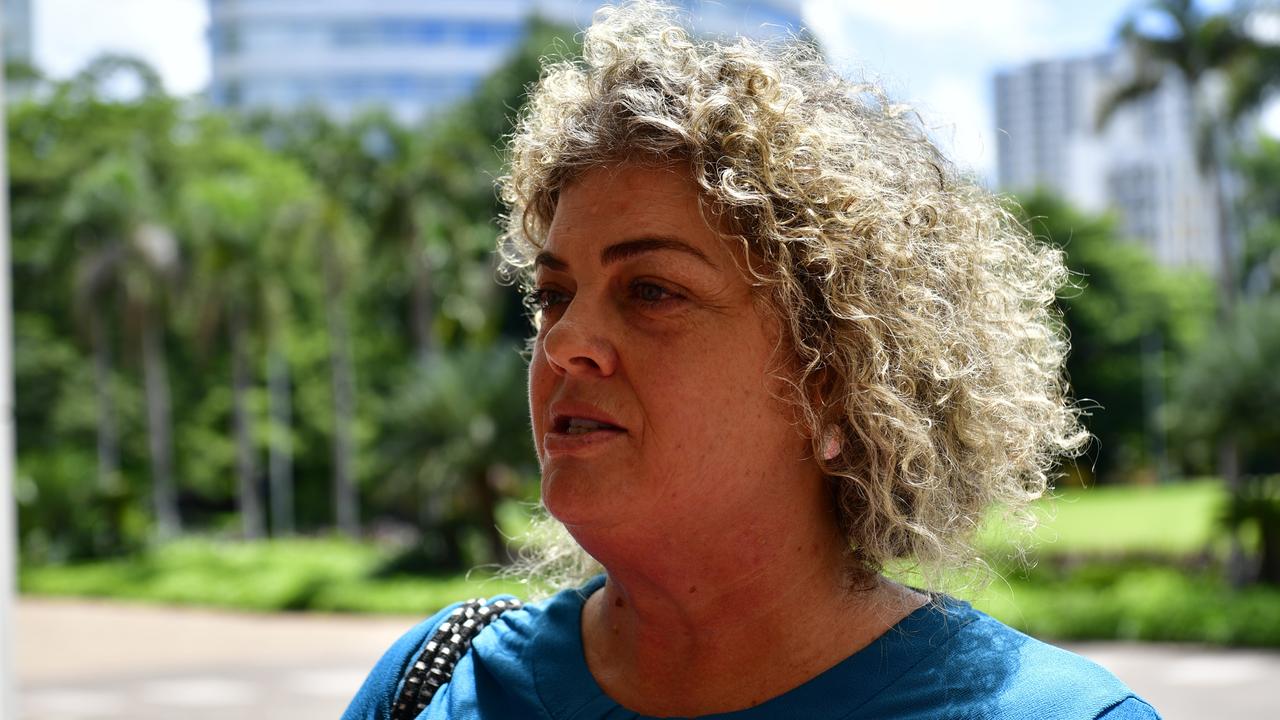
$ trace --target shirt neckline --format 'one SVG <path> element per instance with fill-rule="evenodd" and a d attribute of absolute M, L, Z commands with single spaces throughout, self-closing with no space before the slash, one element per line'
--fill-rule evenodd
<path fill-rule="evenodd" d="M 877 695 L 931 653 L 945 644 L 959 629 L 978 617 L 968 603 L 942 596 L 911 612 L 870 644 L 800 686 L 752 708 L 700 717 L 709 720 L 767 720 L 793 713 L 796 708 L 804 708 L 808 719 L 818 720 L 842 718 Z M 532 643 L 535 690 L 544 708 L 555 720 L 576 720 L 580 718 L 629 717 L 641 720 L 661 720 L 626 709 L 603 692 L 586 664 L 581 631 L 581 614 L 587 597 L 604 586 L 605 576 L 600 574 L 579 588 L 561 591 L 544 606 L 546 617 Z"/>

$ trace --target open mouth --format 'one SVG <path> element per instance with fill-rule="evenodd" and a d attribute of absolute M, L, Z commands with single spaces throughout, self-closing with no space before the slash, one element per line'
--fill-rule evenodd
<path fill-rule="evenodd" d="M 574 416 L 558 416 L 553 423 L 554 432 L 569 435 L 582 435 L 602 430 L 609 431 L 623 431 L 620 427 L 603 422 Z"/>

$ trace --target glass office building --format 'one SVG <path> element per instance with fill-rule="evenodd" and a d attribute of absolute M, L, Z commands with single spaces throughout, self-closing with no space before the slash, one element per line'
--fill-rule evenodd
<path fill-rule="evenodd" d="M 29 63 L 33 62 L 32 47 L 32 17 L 30 0 L 3 0 L 3 24 L 4 56 L 6 60 L 17 60 Z"/>
<path fill-rule="evenodd" d="M 1039 187 L 1054 191 L 1089 212 L 1117 211 L 1124 236 L 1144 242 L 1158 260 L 1169 265 L 1196 265 L 1214 270 L 1220 262 L 1215 242 L 1216 196 L 1197 169 L 1195 153 L 1196 133 L 1188 86 L 1171 70 L 1151 95 L 1119 108 L 1105 128 L 1096 127 L 1099 105 L 1107 92 L 1132 74 L 1131 57 L 1119 51 L 1094 56 L 1043 60 L 1002 71 L 994 77 L 994 89 L 999 186 L 1002 190 L 1021 191 Z"/>
<path fill-rule="evenodd" d="M 499 65 L 520 40 L 529 17 L 536 15 L 579 27 L 588 23 L 597 3 L 580 0 L 330 0 L 209 0 L 211 12 L 210 45 L 212 56 L 211 100 L 217 105 L 234 108 L 270 107 L 283 109 L 313 103 L 342 118 L 370 105 L 384 105 L 405 120 L 418 118 L 465 96 L 485 75 Z M 686 0 L 683 4 L 698 31 L 717 34 L 738 33 L 759 37 L 798 31 L 801 25 L 800 0 Z"/>

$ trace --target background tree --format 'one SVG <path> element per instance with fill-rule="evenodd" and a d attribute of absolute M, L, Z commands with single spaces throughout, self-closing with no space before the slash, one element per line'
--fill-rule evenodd
<path fill-rule="evenodd" d="M 1243 285 L 1246 295 L 1261 296 L 1280 291 L 1280 140 L 1262 135 L 1251 152 L 1241 154 L 1237 162 L 1245 187 L 1240 205 L 1241 223 L 1243 227 L 1244 245 L 1241 262 Z"/>
<path fill-rule="evenodd" d="M 176 104 L 166 96 L 157 74 L 146 64 L 132 58 L 110 55 L 98 58 L 61 87 L 55 103 L 72 112 L 90 112 L 98 122 L 85 122 L 85 129 L 95 141 L 95 150 L 66 191 L 61 218 L 81 248 L 76 265 L 76 307 L 91 340 L 99 402 L 99 483 L 105 498 L 117 498 L 125 489 L 119 475 L 118 423 L 113 402 L 112 329 L 129 331 L 138 342 L 145 380 L 152 507 L 160 537 L 172 537 L 180 528 L 173 466 L 167 363 L 163 345 L 164 321 L 158 315 L 177 267 L 176 245 L 164 227 L 168 198 L 158 190 L 157 180 L 172 175 L 170 133 L 177 121 Z M 122 85 L 134 84 L 132 100 L 120 101 L 111 97 Z M 107 313 L 114 307 L 123 322 L 114 323 Z"/>
<path fill-rule="evenodd" d="M 495 177 L 501 170 L 501 141 L 553 38 L 572 34 L 535 21 L 527 43 L 468 99 L 415 125 L 401 125 L 380 111 L 341 124 L 314 111 L 234 119 L 169 99 L 145 66 L 113 57 L 70 82 L 45 82 L 10 114 L 21 523 L 24 551 L 31 558 L 59 559 L 105 552 L 103 533 L 142 542 L 161 526 L 161 506 L 178 507 L 185 530 L 258 537 L 266 530 L 261 463 L 264 455 L 273 530 L 309 532 L 339 526 L 354 535 L 364 520 L 405 516 L 399 504 L 433 487 L 439 493 L 423 532 L 428 545 L 440 548 L 431 523 L 450 525 L 456 557 L 502 558 L 493 519 L 505 497 L 527 497 L 532 472 L 503 453 L 529 443 L 523 413 L 499 409 L 524 406 L 516 345 L 529 332 L 519 292 L 494 284 Z M 436 411 L 469 428 L 493 427 L 489 441 L 451 439 L 440 424 L 425 434 L 405 420 Z M 99 464 L 120 481 L 114 521 L 97 486 Z M 443 382 L 465 383 L 458 408 L 423 410 L 450 401 Z M 102 372 L 94 384 L 93 332 L 104 333 Z M 104 436 L 107 462 L 97 462 L 98 419 L 115 418 Z M 90 228 L 110 228 L 112 241 L 86 245 Z M 168 475 L 174 492 L 146 491 Z M 73 292 L 77 275 L 82 281 L 79 321 Z M 111 399 L 111 409 L 99 412 L 97 397 Z M 380 451 L 397 448 L 394 464 Z M 159 503 L 146 513 L 148 494 Z"/>
<path fill-rule="evenodd" d="M 507 562 L 506 540 L 499 531 L 497 507 L 502 496 L 521 496 L 517 478 L 528 473 L 534 454 L 528 427 L 525 365 L 513 344 L 496 343 L 433 353 L 426 363 L 416 366 L 403 382 L 403 394 L 388 407 L 390 423 L 404 429 L 384 437 L 378 448 L 382 481 L 378 491 L 387 507 L 400 507 L 403 520 L 436 529 L 419 550 L 433 569 L 459 569 L 486 562 Z M 468 551 L 467 529 L 477 529 L 483 552 Z"/>
<path fill-rule="evenodd" d="M 1216 83 L 1224 83 L 1234 72 L 1237 76 L 1259 56 L 1260 48 L 1245 27 L 1249 15 L 1239 10 L 1212 14 L 1204 12 L 1194 0 L 1153 0 L 1137 8 L 1122 24 L 1118 33 L 1133 63 L 1131 76 L 1112 90 L 1100 104 L 1098 124 L 1105 125 L 1119 108 L 1152 95 L 1173 71 L 1188 87 L 1198 169 L 1213 195 L 1216 220 L 1214 241 L 1218 249 L 1218 295 L 1225 318 L 1237 296 L 1236 255 L 1233 244 L 1230 201 L 1224 189 L 1224 162 L 1228 156 L 1228 134 L 1232 123 L 1262 101 L 1267 84 L 1252 83 L 1253 90 L 1234 94 L 1235 102 L 1230 106 L 1213 96 Z"/>
<path fill-rule="evenodd" d="M 1256 579 L 1280 586 L 1280 384 L 1275 377 L 1275 361 L 1280 355 L 1280 296 L 1275 295 L 1243 301 L 1228 324 L 1215 326 L 1206 339 L 1189 358 L 1178 379 L 1178 399 L 1173 415 L 1174 428 L 1193 448 L 1203 451 L 1226 431 L 1239 442 L 1244 473 L 1240 487 L 1231 497 L 1224 518 L 1236 539 L 1243 525 L 1257 525 L 1259 552 Z M 1247 572 L 1234 567 L 1233 572 Z"/>
<path fill-rule="evenodd" d="M 1054 196 L 1040 193 L 1021 200 L 1022 220 L 1037 237 L 1063 250 L 1074 281 L 1058 297 L 1072 345 L 1066 366 L 1076 396 L 1086 412 L 1085 423 L 1098 441 L 1090 455 L 1093 465 L 1080 472 L 1096 471 L 1104 480 L 1124 477 L 1142 468 L 1153 469 L 1157 463 L 1164 431 L 1159 417 L 1169 370 L 1201 338 L 1212 307 L 1212 290 L 1208 278 L 1189 271 L 1177 272 L 1161 268 L 1142 245 L 1119 238 L 1112 218 L 1085 215 Z M 1155 333 L 1167 340 L 1158 348 L 1154 367 L 1144 361 L 1144 346 Z"/>
<path fill-rule="evenodd" d="M 1226 162 L 1237 120 L 1259 107 L 1276 85 L 1269 72 L 1276 67 L 1274 49 L 1261 44 L 1249 27 L 1261 6 L 1244 2 L 1223 13 L 1205 13 L 1194 0 L 1153 0 L 1139 7 L 1122 25 L 1119 33 L 1134 62 L 1133 77 L 1113 90 L 1100 107 L 1099 124 L 1105 124 L 1117 107 L 1151 95 L 1171 69 L 1187 84 L 1195 133 L 1196 164 L 1214 199 L 1215 227 L 1213 240 L 1218 250 L 1217 291 L 1219 322 L 1231 325 L 1241 279 L 1233 218 L 1233 201 L 1226 189 Z M 1233 496 L 1242 493 L 1239 444 L 1229 427 L 1217 436 L 1217 471 Z M 1243 579 L 1243 551 L 1237 542 L 1233 544 L 1229 573 L 1238 585 Z"/>
<path fill-rule="evenodd" d="M 251 360 L 255 337 L 268 347 L 279 342 L 280 295 L 286 268 L 294 267 L 301 248 L 308 247 L 321 204 L 320 195 L 302 171 L 288 161 L 274 157 L 247 139 L 232 136 L 216 124 L 205 125 L 199 146 L 209 157 L 205 170 L 182 189 L 183 226 L 194 253 L 192 299 L 204 335 L 219 324 L 225 331 L 232 364 L 233 422 L 237 451 L 238 496 L 244 537 L 257 539 L 266 533 L 258 476 L 257 445 L 249 393 L 254 383 Z"/>

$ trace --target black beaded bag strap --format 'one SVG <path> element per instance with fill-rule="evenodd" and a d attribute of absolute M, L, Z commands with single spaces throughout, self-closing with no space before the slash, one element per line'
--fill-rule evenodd
<path fill-rule="evenodd" d="M 479 632 L 504 612 L 522 607 L 522 603 L 515 599 L 498 600 L 488 605 L 484 599 L 470 599 L 454 610 L 438 627 L 406 674 L 401 691 L 393 706 L 391 716 L 392 720 L 413 720 L 426 708 L 435 694 L 451 677 L 456 663 L 464 655 Z"/>

